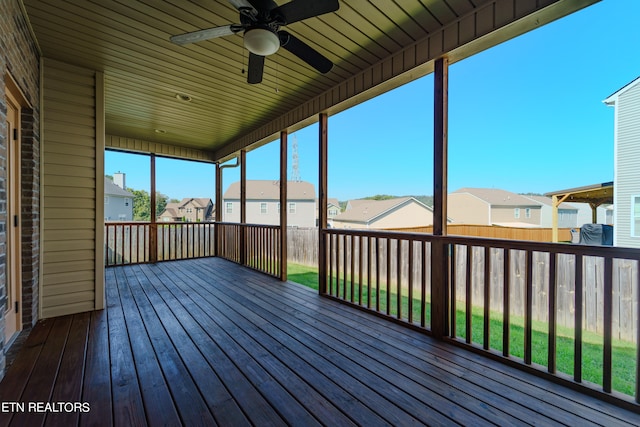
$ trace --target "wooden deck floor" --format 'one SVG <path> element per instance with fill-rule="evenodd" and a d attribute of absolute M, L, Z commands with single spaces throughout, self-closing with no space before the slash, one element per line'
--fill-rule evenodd
<path fill-rule="evenodd" d="M 0 425 L 98 425 L 136 426 L 141 425 L 303 425 L 483 425 L 640 425 L 639 416 L 415 332 L 318 296 L 314 291 L 295 284 L 283 283 L 220 259 L 202 259 L 106 269 L 108 310 L 44 320 L 37 325 L 0 385 Z"/>

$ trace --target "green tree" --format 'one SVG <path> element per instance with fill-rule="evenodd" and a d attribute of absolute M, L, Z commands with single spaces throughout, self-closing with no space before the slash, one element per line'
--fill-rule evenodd
<path fill-rule="evenodd" d="M 134 197 L 133 202 L 133 217 L 134 221 L 150 221 L 151 217 L 150 206 L 151 206 L 149 193 L 145 190 L 141 190 L 129 189 L 129 191 L 133 193 Z M 165 208 L 169 197 L 159 192 L 156 192 L 156 215 L 160 215 Z"/>

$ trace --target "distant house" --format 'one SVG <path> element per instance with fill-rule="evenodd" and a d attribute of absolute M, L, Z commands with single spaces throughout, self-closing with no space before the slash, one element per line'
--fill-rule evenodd
<path fill-rule="evenodd" d="M 578 222 L 579 216 L 579 207 L 572 204 L 566 203 L 561 203 L 558 207 L 558 228 L 575 228 L 581 226 L 582 224 Z M 540 221 L 539 225 L 544 228 L 552 228 L 552 216 L 553 206 L 552 198 L 547 196 L 526 195 L 525 197 L 541 204 Z"/>
<path fill-rule="evenodd" d="M 518 227 L 539 227 L 541 222 L 542 204 L 524 196 L 500 189 L 476 188 L 462 188 L 448 195 L 448 217 L 452 219 L 453 223 L 462 224 L 485 225 L 494 225 Z"/>
<path fill-rule="evenodd" d="M 614 211 L 614 246 L 640 248 L 640 90 L 640 76 L 611 95 L 603 101 L 606 105 L 613 106 L 615 110 L 614 117 Z"/>
<path fill-rule="evenodd" d="M 328 198 L 327 203 L 327 221 L 331 226 L 333 218 L 341 213 L 340 203 L 339 203 L 338 199 L 332 198 Z M 319 214 L 318 212 L 319 208 L 319 199 L 316 199 L 316 225 L 318 224 Z"/>
<path fill-rule="evenodd" d="M 246 223 L 253 224 L 278 225 L 280 221 L 280 181 L 262 180 L 246 180 Z M 287 212 L 288 226 L 307 227 L 316 227 L 316 198 L 314 185 L 304 181 L 287 181 Z M 240 182 L 233 182 L 223 196 L 222 217 L 224 222 L 240 222 Z"/>
<path fill-rule="evenodd" d="M 385 200 L 374 200 L 364 199 L 352 200 L 348 202 L 345 211 L 334 217 L 332 224 L 334 228 L 367 229 L 386 229 L 427 226 L 433 224 L 433 209 L 413 197 L 402 197 Z"/>
<path fill-rule="evenodd" d="M 180 202 L 174 203 L 167 203 L 164 211 L 160 214 L 159 219 L 162 222 L 195 222 L 212 221 L 214 214 L 214 206 L 212 200 L 209 198 L 183 198 Z"/>
<path fill-rule="evenodd" d="M 117 182 L 121 183 L 122 187 L 116 184 L 110 178 L 104 177 L 104 219 L 107 221 L 133 221 L 133 199 L 134 195 L 125 189 L 124 185 L 124 174 L 119 174 L 123 176 L 118 178 Z"/>

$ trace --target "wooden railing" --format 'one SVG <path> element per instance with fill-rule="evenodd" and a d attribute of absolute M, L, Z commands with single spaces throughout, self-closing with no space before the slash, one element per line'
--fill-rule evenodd
<path fill-rule="evenodd" d="M 195 258 L 213 256 L 215 248 L 215 230 L 213 222 L 184 223 L 162 223 L 152 224 L 148 222 L 110 222 L 105 224 L 105 266 L 145 263 L 159 261 Z M 155 239 L 155 251 L 152 243 Z M 153 232 L 155 226 L 157 234 Z"/>
<path fill-rule="evenodd" d="M 109 222 L 105 224 L 105 266 L 109 266 L 142 263 L 146 263 L 150 261 L 150 256 L 151 224 L 147 222 Z"/>
<path fill-rule="evenodd" d="M 638 298 L 640 286 L 640 250 L 464 237 L 447 237 L 397 232 L 361 231 L 328 229 L 322 231 L 327 251 L 326 292 L 328 296 L 430 332 L 432 311 L 431 274 L 433 245 L 444 245 L 447 253 L 447 340 L 496 357 L 542 376 L 549 376 L 607 399 L 634 405 L 640 402 L 640 370 Z M 596 333 L 585 331 L 591 322 L 594 326 Z"/>
<path fill-rule="evenodd" d="M 217 223 L 216 227 L 219 234 L 219 246 L 217 256 L 221 257 L 275 277 L 281 277 L 280 248 L 280 227 L 273 225 L 263 225 L 228 223 Z"/>

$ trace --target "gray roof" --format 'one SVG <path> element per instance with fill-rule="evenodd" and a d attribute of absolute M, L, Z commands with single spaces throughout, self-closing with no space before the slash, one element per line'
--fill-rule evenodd
<path fill-rule="evenodd" d="M 541 203 L 533 200 L 521 195 L 504 190 L 499 189 L 479 188 L 462 188 L 452 193 L 453 194 L 468 193 L 488 203 L 492 206 L 511 206 L 520 207 L 524 206 L 535 207 L 540 207 Z"/>
<path fill-rule="evenodd" d="M 280 200 L 280 182 L 277 180 L 246 180 L 246 194 L 247 200 Z M 287 196 L 288 200 L 309 200 L 315 203 L 316 198 L 314 185 L 308 182 L 302 181 L 287 181 Z M 240 182 L 238 181 L 231 184 L 224 194 L 223 198 L 227 200 L 240 199 Z"/>
<path fill-rule="evenodd" d="M 416 199 L 412 197 L 401 197 L 392 199 L 382 200 L 360 199 L 350 200 L 347 205 L 347 210 L 335 217 L 334 221 L 340 221 L 364 223 L 368 223 L 392 210 L 410 202 L 415 202 L 422 206 L 427 210 L 432 211 L 432 209 Z"/>
<path fill-rule="evenodd" d="M 128 191 L 123 189 L 115 184 L 114 184 L 112 180 L 106 177 L 104 179 L 104 192 L 105 196 L 110 196 L 129 197 L 133 199 L 134 195 Z"/>
<path fill-rule="evenodd" d="M 545 196 L 529 195 L 528 195 L 524 197 L 526 197 L 531 199 L 544 205 L 551 206 L 552 206 L 552 199 L 549 197 Z M 572 210 L 577 210 L 579 209 L 570 204 L 563 202 L 558 207 L 559 209 Z"/>

